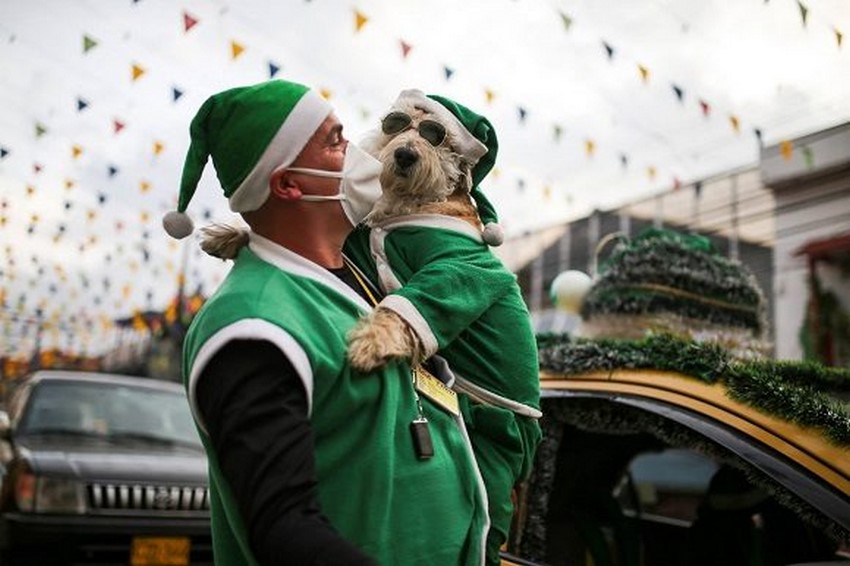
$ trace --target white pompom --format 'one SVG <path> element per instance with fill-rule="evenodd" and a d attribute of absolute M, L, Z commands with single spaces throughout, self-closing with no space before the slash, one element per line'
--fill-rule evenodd
<path fill-rule="evenodd" d="M 482 238 L 484 242 L 493 247 L 500 246 L 504 241 L 504 232 L 502 227 L 497 223 L 490 222 L 486 224 L 482 232 Z"/>
<path fill-rule="evenodd" d="M 574 314 L 578 314 L 581 308 L 582 302 L 587 293 L 591 288 L 593 281 L 588 275 L 583 272 L 575 270 L 569 270 L 561 273 L 554 279 L 550 288 L 550 296 L 556 307 L 569 313 Z"/>
<path fill-rule="evenodd" d="M 176 239 L 182 239 L 190 235 L 193 231 L 194 227 L 191 219 L 187 214 L 176 211 L 170 211 L 164 215 L 162 222 L 163 227 L 170 236 Z"/>

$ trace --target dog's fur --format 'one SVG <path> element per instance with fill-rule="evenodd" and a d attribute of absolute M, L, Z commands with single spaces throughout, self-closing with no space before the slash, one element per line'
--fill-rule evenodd
<path fill-rule="evenodd" d="M 481 230 L 481 223 L 476 207 L 470 195 L 472 187 L 471 164 L 461 155 L 452 150 L 451 132 L 448 128 L 447 138 L 440 146 L 434 147 L 420 135 L 415 126 L 398 134 L 385 135 L 379 129 L 361 142 L 361 147 L 379 160 L 384 165 L 380 178 L 383 194 L 366 220 L 367 224 L 373 225 L 395 217 L 412 214 L 439 214 L 461 219 Z M 355 368 L 366 371 L 379 367 L 394 358 L 408 359 L 414 364 L 421 362 L 422 346 L 414 331 L 394 312 L 379 306 L 369 315 L 361 320 L 349 334 L 349 360 Z M 436 117 L 410 103 L 394 110 L 404 111 L 413 118 L 412 125 L 417 126 L 422 119 L 436 120 Z"/>

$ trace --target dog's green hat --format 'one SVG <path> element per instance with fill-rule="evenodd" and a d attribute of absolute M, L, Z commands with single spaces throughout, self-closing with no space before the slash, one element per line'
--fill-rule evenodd
<path fill-rule="evenodd" d="M 442 96 L 429 94 L 428 97 L 438 102 L 447 109 L 461 124 L 463 128 L 477 140 L 486 147 L 486 152 L 477 159 L 472 170 L 472 185 L 471 196 L 475 200 L 481 220 L 484 225 L 483 238 L 489 245 L 494 246 L 502 245 L 504 238 L 503 230 L 498 223 L 498 217 L 494 207 L 485 196 L 480 187 L 481 182 L 491 170 L 495 163 L 498 150 L 498 142 L 494 128 L 487 118 L 454 101 Z"/>
<path fill-rule="evenodd" d="M 290 165 L 332 110 L 331 106 L 317 93 L 304 85 L 280 80 L 274 80 L 251 86 L 234 88 L 214 95 L 207 99 L 198 111 L 190 126 L 190 143 L 183 169 L 177 210 L 168 212 L 163 219 L 163 227 L 171 237 L 181 239 L 192 233 L 193 224 L 186 210 L 200 180 L 207 161 L 211 157 L 221 186 L 233 212 L 245 212 L 259 209 L 269 196 L 269 178 L 274 169 Z"/>
<path fill-rule="evenodd" d="M 498 143 L 495 130 L 489 120 L 466 107 L 445 97 L 431 94 L 427 95 L 415 89 L 401 91 L 396 104 L 405 101 L 411 101 L 415 105 L 434 115 L 446 126 L 452 140 L 453 148 L 472 165 L 471 175 L 472 185 L 471 195 L 476 204 L 479 216 L 484 226 L 482 237 L 487 244 L 498 247 L 503 241 L 504 237 L 495 209 L 480 189 L 480 183 L 494 166 L 498 149 Z"/>

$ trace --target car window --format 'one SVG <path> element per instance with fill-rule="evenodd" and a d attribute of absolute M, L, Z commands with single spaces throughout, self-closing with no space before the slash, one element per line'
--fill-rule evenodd
<path fill-rule="evenodd" d="M 704 497 L 710 482 L 719 467 L 715 461 L 693 450 L 676 448 L 671 448 L 658 452 L 651 452 L 638 455 L 629 463 L 627 471 L 619 485 L 615 494 L 624 510 L 634 513 L 652 514 L 658 517 L 690 524 L 696 519 L 698 506 Z"/>
<path fill-rule="evenodd" d="M 18 430 L 18 434 L 35 434 L 40 432 L 80 434 L 117 438 L 131 436 L 198 445 L 199 440 L 183 393 L 114 384 L 66 381 L 42 381 L 33 388 Z"/>

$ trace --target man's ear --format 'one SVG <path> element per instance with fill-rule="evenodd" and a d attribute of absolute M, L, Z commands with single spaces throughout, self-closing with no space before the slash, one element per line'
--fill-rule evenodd
<path fill-rule="evenodd" d="M 276 197 L 285 200 L 298 200 L 303 196 L 297 181 L 296 183 L 284 168 L 273 172 L 270 177 L 269 182 L 270 193 Z"/>

